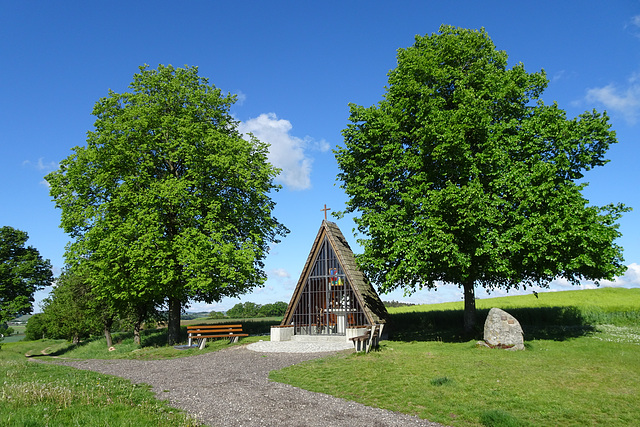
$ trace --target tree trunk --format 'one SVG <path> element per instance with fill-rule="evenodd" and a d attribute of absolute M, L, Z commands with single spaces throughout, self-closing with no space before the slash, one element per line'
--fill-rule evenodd
<path fill-rule="evenodd" d="M 113 318 L 109 318 L 104 320 L 104 332 L 106 340 L 107 346 L 108 348 L 113 346 L 113 342 L 111 333 L 111 329 L 113 322 Z"/>
<path fill-rule="evenodd" d="M 174 345 L 180 342 L 180 332 L 181 310 L 181 301 L 174 297 L 170 297 L 168 301 L 169 308 L 168 315 L 168 345 Z"/>
<path fill-rule="evenodd" d="M 80 341 L 78 333 L 74 333 L 72 340 L 72 344 L 79 344 Z"/>
<path fill-rule="evenodd" d="M 111 347 L 113 346 L 113 342 L 111 333 L 110 328 L 109 328 L 105 326 L 104 331 L 106 342 L 107 347 Z"/>
<path fill-rule="evenodd" d="M 141 337 L 140 333 L 141 329 L 142 321 L 138 320 L 134 323 L 134 344 L 141 346 Z"/>
<path fill-rule="evenodd" d="M 467 337 L 471 337 L 475 334 L 476 318 L 475 290 L 475 285 L 474 281 L 470 280 L 463 284 L 464 294 L 464 332 Z"/>

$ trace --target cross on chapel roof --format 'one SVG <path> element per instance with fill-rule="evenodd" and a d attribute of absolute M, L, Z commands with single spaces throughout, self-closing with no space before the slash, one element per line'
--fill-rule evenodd
<path fill-rule="evenodd" d="M 326 204 L 324 204 L 324 209 L 319 210 L 322 211 L 324 211 L 324 218 L 326 222 L 327 219 L 327 211 L 332 209 L 326 207 Z"/>

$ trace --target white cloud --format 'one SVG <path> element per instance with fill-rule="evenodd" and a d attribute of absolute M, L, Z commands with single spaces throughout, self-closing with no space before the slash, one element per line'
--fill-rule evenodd
<path fill-rule="evenodd" d="M 240 106 L 242 106 L 246 100 L 247 98 L 246 94 L 240 91 L 239 91 L 235 94 L 236 96 L 236 101 L 235 105 Z"/>
<path fill-rule="evenodd" d="M 631 18 L 630 23 L 631 28 L 635 35 L 638 36 L 638 33 L 635 32 L 635 30 L 639 30 L 640 28 L 640 15 L 636 15 Z M 629 28 L 629 25 L 625 25 L 625 28 Z"/>
<path fill-rule="evenodd" d="M 42 173 L 47 174 L 56 170 L 59 168 L 59 164 L 56 162 L 50 161 L 52 162 L 45 162 L 41 156 L 35 163 L 30 160 L 26 160 L 22 162 L 22 166 L 30 168 L 38 171 Z M 48 182 L 44 179 L 39 182 L 39 185 L 46 187 L 50 187 Z"/>
<path fill-rule="evenodd" d="M 270 271 L 270 275 L 272 275 L 279 278 L 289 278 L 292 276 L 291 275 L 288 271 L 283 268 L 278 268 Z"/>
<path fill-rule="evenodd" d="M 601 286 L 620 287 L 624 287 L 628 288 L 633 287 L 640 287 L 640 264 L 636 263 L 632 263 L 627 266 L 627 271 L 621 276 L 617 277 L 612 281 L 600 281 Z"/>
<path fill-rule="evenodd" d="M 58 169 L 59 166 L 58 163 L 52 161 L 44 163 L 46 162 L 44 160 L 41 156 L 36 163 L 29 160 L 22 161 L 22 166 L 27 166 L 40 171 L 48 173 Z"/>
<path fill-rule="evenodd" d="M 580 285 L 573 285 L 567 280 L 563 278 L 556 279 L 550 283 L 550 290 L 566 290 L 589 289 L 596 289 L 599 287 L 622 287 L 629 288 L 640 287 L 640 264 L 632 263 L 626 267 L 628 268 L 622 276 L 616 277 L 611 281 L 607 280 L 599 280 L 599 286 L 593 281 L 589 280 L 585 280 L 580 283 Z M 541 289 L 535 289 L 533 290 L 544 292 L 549 290 Z"/>
<path fill-rule="evenodd" d="M 188 312 L 198 312 L 225 311 L 231 308 L 233 305 L 218 303 L 209 304 L 201 302 L 192 302 L 187 309 Z"/>
<path fill-rule="evenodd" d="M 275 268 L 268 272 L 269 279 L 268 283 L 275 284 L 269 289 L 276 290 L 277 295 L 282 293 L 288 296 L 282 297 L 280 296 L 276 299 L 282 300 L 286 299 L 290 297 L 290 291 L 294 289 L 297 283 L 292 277 L 290 272 L 283 268 Z"/>
<path fill-rule="evenodd" d="M 634 125 L 640 116 L 640 79 L 638 74 L 634 74 L 629 78 L 625 87 L 621 88 L 613 84 L 598 88 L 592 88 L 587 90 L 586 99 L 589 102 L 597 102 L 602 104 L 608 109 L 621 114 L 629 124 Z"/>
<path fill-rule="evenodd" d="M 290 134 L 292 126 L 288 120 L 278 119 L 275 113 L 267 113 L 239 124 L 239 129 L 242 134 L 252 133 L 257 139 L 270 144 L 268 160 L 276 167 L 283 170 L 276 180 L 294 190 L 303 190 L 311 187 L 310 177 L 313 160 L 308 154 L 308 150 L 318 150 L 323 152 L 329 150 L 329 144 L 323 140 L 319 142 L 310 137 L 299 138 Z"/>
<path fill-rule="evenodd" d="M 624 29 L 626 30 L 632 35 L 638 38 L 640 38 L 640 15 L 636 15 L 631 17 L 629 21 L 624 25 Z"/>
<path fill-rule="evenodd" d="M 557 72 L 551 77 L 551 81 L 554 82 L 554 83 L 564 79 L 566 76 L 566 72 L 565 70 L 561 70 Z"/>

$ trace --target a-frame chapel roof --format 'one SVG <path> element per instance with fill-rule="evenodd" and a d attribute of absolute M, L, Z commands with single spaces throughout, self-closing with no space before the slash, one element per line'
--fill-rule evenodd
<path fill-rule="evenodd" d="M 291 323 L 293 313 L 299 301 L 303 289 L 311 271 L 321 245 L 326 237 L 335 253 L 350 284 L 370 324 L 378 324 L 385 323 L 388 316 L 387 310 L 374 288 L 358 267 L 353 253 L 348 243 L 339 228 L 335 223 L 323 220 L 299 279 L 290 303 L 281 324 L 283 326 Z"/>

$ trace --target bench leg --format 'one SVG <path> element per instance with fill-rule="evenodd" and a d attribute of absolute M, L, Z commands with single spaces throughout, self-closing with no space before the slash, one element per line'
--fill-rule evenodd
<path fill-rule="evenodd" d="M 369 340 L 366 345 L 366 352 L 368 353 L 373 347 L 373 340 Z"/>
<path fill-rule="evenodd" d="M 189 336 L 188 341 L 188 346 L 191 347 L 192 345 L 192 338 L 193 337 Z"/>
<path fill-rule="evenodd" d="M 367 341 L 367 345 L 366 350 L 367 354 L 372 348 L 378 348 L 378 344 L 379 332 L 377 324 L 376 327 L 372 328 L 370 337 Z"/>
<path fill-rule="evenodd" d="M 200 343 L 199 349 L 202 350 L 204 349 L 206 344 L 207 338 L 201 338 Z"/>
<path fill-rule="evenodd" d="M 237 337 L 230 337 L 230 343 L 237 343 L 239 341 L 239 337 L 235 336 Z"/>

